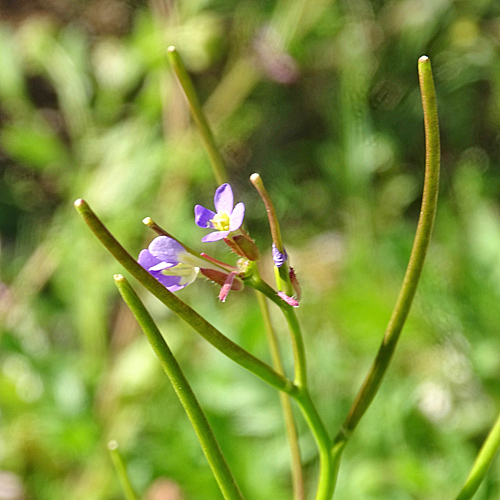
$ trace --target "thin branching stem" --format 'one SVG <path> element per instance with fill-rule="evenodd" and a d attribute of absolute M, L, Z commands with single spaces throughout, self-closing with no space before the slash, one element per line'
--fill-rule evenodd
<path fill-rule="evenodd" d="M 178 52 L 173 46 L 168 48 L 168 57 L 180 83 L 189 106 L 193 118 L 198 128 L 210 159 L 214 175 L 219 185 L 227 181 L 228 177 L 226 167 L 209 123 L 201 106 L 195 89 Z M 289 399 L 282 394 L 281 399 L 292 457 L 292 473 L 295 499 L 300 500 L 304 499 L 304 489 L 303 476 L 295 422 Z M 278 349 L 275 350 L 272 344 L 274 333 L 268 319 L 267 306 L 258 298 L 260 308 L 265 323 L 271 330 L 272 334 L 267 330 L 275 368 L 278 373 L 284 373 L 280 368 L 281 362 Z M 292 291 L 288 274 L 288 265 L 280 271 L 284 274 L 287 293 L 291 295 Z M 283 251 L 278 225 L 279 250 Z"/>
<path fill-rule="evenodd" d="M 263 281 L 255 265 L 252 271 L 245 283 L 263 294 L 277 305 L 282 311 L 287 321 L 292 341 L 292 348 L 294 355 L 297 391 L 290 394 L 297 402 L 312 433 L 318 446 L 320 466 L 318 485 L 315 500 L 330 500 L 333 494 L 335 473 L 335 464 L 331 452 L 331 440 L 327 430 L 311 398 L 307 383 L 305 351 L 300 326 L 293 307 L 284 302 L 268 284 Z"/>
<path fill-rule="evenodd" d="M 309 391 L 307 387 L 303 387 L 297 392 L 292 395 L 297 402 L 314 437 L 319 451 L 319 476 L 315 498 L 315 500 L 331 500 L 334 491 L 336 472 L 336 466 L 331 453 L 331 440 L 324 424 L 311 398 Z"/>
<path fill-rule="evenodd" d="M 255 173 L 250 176 L 250 180 L 258 192 L 265 206 L 268 218 L 270 230 L 274 246 L 275 246 L 278 251 L 286 256 L 286 251 L 283 244 L 281 235 L 280 226 L 272 200 L 267 191 L 260 175 Z M 276 284 L 280 290 L 284 290 L 287 295 L 292 296 L 294 292 L 290 278 L 290 270 L 286 258 L 279 268 L 275 265 Z"/>
<path fill-rule="evenodd" d="M 284 416 L 285 426 L 290 448 L 294 500 L 305 500 L 304 480 L 301 459 L 300 447 L 299 447 L 297 430 L 290 398 L 287 394 L 280 392 L 280 398 Z M 284 374 L 284 370 L 280 355 L 279 344 L 277 336 L 270 319 L 268 306 L 264 295 L 260 293 L 256 292 L 257 299 L 259 304 L 264 323 L 274 367 L 278 373 Z"/>
<path fill-rule="evenodd" d="M 295 368 L 295 384 L 300 388 L 307 387 L 307 371 L 305 350 L 301 330 L 293 307 L 284 302 L 270 286 L 261 278 L 256 265 L 253 263 L 250 264 L 253 270 L 250 277 L 244 281 L 246 284 L 264 294 L 280 308 L 285 317 L 291 334 L 292 346 Z"/>
<path fill-rule="evenodd" d="M 80 199 L 74 203 L 76 209 L 96 236 L 114 257 L 119 262 L 147 289 L 210 343 L 229 358 L 256 375 L 272 386 L 284 392 L 291 393 L 296 390 L 294 384 L 288 379 L 235 343 L 228 338 L 190 307 L 167 289 L 141 266 L 120 244 L 98 218 L 84 200 Z"/>

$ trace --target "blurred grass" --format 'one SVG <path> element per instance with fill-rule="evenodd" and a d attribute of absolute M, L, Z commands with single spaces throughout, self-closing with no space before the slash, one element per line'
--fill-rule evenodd
<path fill-rule="evenodd" d="M 435 232 L 419 293 L 388 378 L 349 446 L 340 473 L 337 499 L 401 500 L 454 498 L 500 406 L 500 238 L 499 193 L 500 6 L 493 0 L 475 2 L 406 0 L 397 2 L 337 1 L 223 1 L 163 3 L 159 0 L 148 6 L 109 1 L 107 10 L 85 1 L 79 10 L 8 9 L 0 25 L 0 344 L 0 469 L 15 473 L 28 499 L 108 500 L 122 498 L 105 445 L 111 437 L 120 443 L 135 487 L 142 492 L 158 478 L 167 477 L 179 484 L 186 500 L 221 498 L 182 410 L 136 325 L 117 297 L 111 275 L 120 271 L 73 212 L 71 201 L 84 196 L 129 250 L 135 254 L 152 239 L 140 222 L 147 214 L 191 246 L 201 248 L 191 214 L 194 203 L 210 205 L 215 184 L 200 139 L 191 126 L 184 100 L 166 63 L 165 47 L 175 43 L 188 65 L 222 147 L 238 199 L 247 202 L 247 225 L 263 250 L 271 245 L 264 212 L 247 179 L 255 170 L 262 175 L 277 207 L 286 244 L 305 293 L 299 313 L 307 342 L 312 390 L 332 434 L 344 417 L 377 348 L 403 276 L 416 224 L 423 176 L 424 139 L 416 70 L 416 59 L 425 52 L 433 60 L 441 123 L 443 150 L 442 190 Z M 203 343 L 152 298 L 144 296 L 210 417 L 227 458 L 247 498 L 289 498 L 288 455 L 277 395 Z M 179 294 L 235 340 L 265 358 L 269 358 L 253 295 L 243 292 L 218 305 L 216 287 L 201 282 Z M 314 443 L 299 419 L 307 479 L 314 484 L 316 463 Z M 500 464 L 496 462 L 476 498 L 486 500 L 500 497 Z M 272 313 L 290 363 L 286 332 L 277 312 Z"/>

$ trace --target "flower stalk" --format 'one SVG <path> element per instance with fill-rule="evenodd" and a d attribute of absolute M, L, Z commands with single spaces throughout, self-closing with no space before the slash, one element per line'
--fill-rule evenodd
<path fill-rule="evenodd" d="M 291 335 L 295 369 L 295 377 L 294 381 L 296 386 L 300 388 L 307 387 L 307 374 L 305 350 L 301 330 L 295 312 L 294 308 L 281 299 L 279 295 L 261 278 L 255 263 L 249 263 L 246 277 L 243 277 L 244 283 L 262 293 L 277 305 L 281 310 L 286 319 Z"/>
<path fill-rule="evenodd" d="M 300 326 L 294 308 L 281 299 L 277 293 L 266 283 L 262 280 L 255 264 L 251 263 L 245 283 L 260 292 L 276 304 L 282 311 L 286 319 L 291 335 L 295 369 L 295 384 L 298 390 L 291 394 L 299 406 L 318 446 L 320 465 L 319 477 L 315 500 L 330 500 L 334 490 L 337 465 L 334 461 L 331 452 L 331 440 L 324 424 L 310 396 L 307 380 L 307 372 L 305 350 Z"/>
<path fill-rule="evenodd" d="M 260 195 L 263 201 L 267 211 L 271 234 L 273 242 L 279 252 L 284 253 L 284 248 L 282 240 L 280 228 L 275 209 L 271 199 L 264 185 L 262 178 L 258 173 L 255 173 L 250 176 L 250 180 Z"/>
<path fill-rule="evenodd" d="M 289 443 L 291 457 L 294 500 L 305 500 L 305 490 L 300 448 L 298 441 L 298 434 L 290 398 L 287 394 L 280 392 L 280 398 L 284 417 L 285 427 Z M 261 293 L 256 293 L 257 298 L 262 315 L 267 336 L 274 367 L 278 373 L 284 374 L 284 368 L 281 359 L 278 339 L 271 323 L 268 306 L 265 296 Z"/>
<path fill-rule="evenodd" d="M 213 133 L 202 109 L 195 90 L 183 64 L 182 60 L 174 47 L 169 47 L 168 52 L 169 59 L 183 89 L 190 108 L 193 119 L 197 125 L 210 159 L 214 175 L 219 185 L 226 183 L 228 178 L 225 164 L 215 141 Z M 303 474 L 300 457 L 300 453 L 294 419 L 289 399 L 281 394 L 281 399 L 292 456 L 292 474 L 295 500 L 303 500 L 304 496 Z M 242 227 L 239 228 L 240 234 L 223 240 L 236 253 L 247 258 L 251 261 L 258 261 L 260 256 L 258 249 Z M 265 300 L 260 300 L 260 294 L 256 292 L 261 313 L 267 328 L 274 334 L 268 316 L 267 306 Z M 285 373 L 280 368 L 281 363 L 279 353 L 276 349 L 273 355 L 275 370 L 281 374 Z M 272 345 L 271 334 L 268 329 L 270 348 L 273 353 L 274 348 Z M 291 293 L 291 288 L 287 286 L 287 291 Z"/>

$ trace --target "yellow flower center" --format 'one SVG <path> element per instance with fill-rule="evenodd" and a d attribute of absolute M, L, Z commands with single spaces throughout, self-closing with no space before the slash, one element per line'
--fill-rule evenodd
<path fill-rule="evenodd" d="M 217 213 L 211 221 L 215 229 L 219 230 L 220 231 L 229 231 L 230 227 L 230 215 L 225 212 L 221 212 L 223 213 Z"/>

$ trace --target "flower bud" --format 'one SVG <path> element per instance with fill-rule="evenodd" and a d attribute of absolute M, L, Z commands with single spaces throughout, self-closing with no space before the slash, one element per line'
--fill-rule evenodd
<path fill-rule="evenodd" d="M 220 285 L 220 286 L 224 286 L 230 273 L 226 273 L 218 271 L 211 269 L 200 268 L 200 273 L 210 280 Z M 234 291 L 238 291 L 242 290 L 244 286 L 242 281 L 235 276 L 233 281 L 232 281 L 230 289 Z"/>
<path fill-rule="evenodd" d="M 236 235 L 231 238 L 224 238 L 224 242 L 231 248 L 233 252 L 240 256 L 252 261 L 256 261 L 260 259 L 260 254 L 258 249 L 253 240 L 247 235 L 240 234 L 242 235 Z"/>

